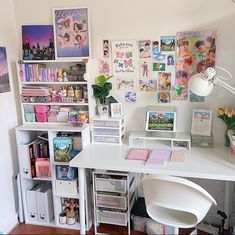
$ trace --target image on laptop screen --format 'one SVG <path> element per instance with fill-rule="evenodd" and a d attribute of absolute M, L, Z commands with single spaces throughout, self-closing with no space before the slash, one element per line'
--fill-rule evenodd
<path fill-rule="evenodd" d="M 146 124 L 146 131 L 163 132 L 175 132 L 176 130 L 176 112 L 164 111 L 147 111 Z"/>

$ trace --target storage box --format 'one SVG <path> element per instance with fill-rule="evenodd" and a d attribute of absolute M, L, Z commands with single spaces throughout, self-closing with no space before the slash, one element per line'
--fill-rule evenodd
<path fill-rule="evenodd" d="M 50 163 L 50 159 L 48 158 L 37 158 L 36 163 L 35 161 L 36 173 L 36 177 L 42 178 L 46 178 L 51 177 Z"/>
<path fill-rule="evenodd" d="M 35 115 L 35 113 L 26 113 L 28 112 L 24 113 L 26 123 L 27 122 L 36 122 Z"/>
<path fill-rule="evenodd" d="M 149 234 L 160 235 L 169 235 L 174 234 L 174 227 L 164 225 L 157 222 L 151 219 L 147 213 L 145 205 L 145 199 L 140 197 L 136 202 L 133 207 L 131 211 L 132 229 L 135 231 L 139 231 L 147 233 L 149 235 Z"/>
<path fill-rule="evenodd" d="M 37 112 L 36 117 L 37 122 L 47 122 L 48 120 L 48 118 L 47 113 L 38 113 Z"/>
<path fill-rule="evenodd" d="M 33 105 L 24 105 L 24 112 L 27 113 L 35 113 L 35 110 Z"/>
<path fill-rule="evenodd" d="M 35 105 L 34 108 L 35 108 L 35 112 L 38 113 L 45 113 L 49 110 L 49 106 L 47 105 Z"/>
<path fill-rule="evenodd" d="M 66 181 L 64 180 L 56 180 L 55 186 L 56 192 L 56 194 L 65 194 L 69 196 L 70 195 L 74 195 L 78 194 L 78 191 L 77 180 Z"/>

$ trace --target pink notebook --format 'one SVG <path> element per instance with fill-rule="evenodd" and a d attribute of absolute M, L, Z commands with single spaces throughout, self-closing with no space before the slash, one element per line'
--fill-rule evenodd
<path fill-rule="evenodd" d="M 128 154 L 127 159 L 132 160 L 147 160 L 149 152 L 149 150 L 147 149 L 131 149 Z"/>
<path fill-rule="evenodd" d="M 149 157 L 146 163 L 147 164 L 151 164 L 162 165 L 166 162 L 169 162 L 171 158 L 171 150 L 165 149 L 154 149 L 150 152 Z"/>

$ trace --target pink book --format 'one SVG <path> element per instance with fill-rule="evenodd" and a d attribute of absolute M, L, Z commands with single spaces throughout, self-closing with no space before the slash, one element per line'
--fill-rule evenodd
<path fill-rule="evenodd" d="M 148 157 L 149 150 L 147 149 L 131 149 L 128 154 L 127 159 L 132 160 L 144 160 L 146 161 Z"/>
<path fill-rule="evenodd" d="M 166 162 L 169 162 L 171 158 L 171 150 L 167 149 L 154 149 L 150 152 L 149 157 L 146 163 L 147 164 L 151 164 L 162 165 Z"/>

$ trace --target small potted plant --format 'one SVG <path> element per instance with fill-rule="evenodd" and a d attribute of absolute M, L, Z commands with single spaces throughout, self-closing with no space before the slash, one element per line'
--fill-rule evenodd
<path fill-rule="evenodd" d="M 108 97 L 110 92 L 112 88 L 112 83 L 107 81 L 113 76 L 109 76 L 107 77 L 103 75 L 99 75 L 101 76 L 96 77 L 95 84 L 92 85 L 93 90 L 93 94 L 96 100 L 97 105 L 99 114 L 102 115 L 101 110 L 102 112 L 102 106 L 107 106 L 108 108 L 109 99 L 113 98 L 112 97 Z"/>

